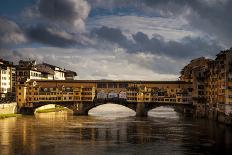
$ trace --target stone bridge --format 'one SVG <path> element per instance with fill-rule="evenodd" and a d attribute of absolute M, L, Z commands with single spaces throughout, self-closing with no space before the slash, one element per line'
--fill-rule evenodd
<path fill-rule="evenodd" d="M 149 110 L 162 106 L 169 106 L 173 107 L 176 111 L 185 112 L 189 112 L 193 111 L 192 101 L 191 100 L 192 84 L 187 82 L 179 81 L 109 81 L 104 80 L 94 81 L 83 81 L 79 80 L 67 81 L 57 81 L 31 80 L 25 84 L 17 86 L 17 103 L 19 108 L 19 112 L 25 114 L 34 114 L 35 109 L 45 105 L 52 104 L 59 105 L 71 109 L 75 115 L 88 115 L 89 110 L 98 106 L 109 103 L 121 105 L 131 109 L 136 112 L 136 116 L 140 117 L 147 116 Z"/>
<path fill-rule="evenodd" d="M 82 116 L 86 116 L 90 110 L 101 105 L 107 104 L 109 103 L 114 104 L 121 105 L 130 109 L 136 112 L 136 116 L 139 117 L 145 117 L 148 115 L 148 111 L 149 111 L 155 108 L 163 106 L 166 107 L 171 107 L 175 109 L 175 111 L 183 113 L 192 114 L 193 112 L 193 105 L 190 103 L 177 103 L 171 102 L 167 103 L 157 102 L 147 102 L 142 103 L 132 102 L 127 102 L 126 100 L 120 99 L 96 99 L 92 102 L 75 102 L 71 101 L 63 102 L 56 102 L 51 104 L 53 104 L 65 107 L 71 110 L 72 110 L 74 115 Z M 41 102 L 37 103 L 33 103 L 33 107 L 25 107 L 20 109 L 20 113 L 25 114 L 33 115 L 36 109 L 42 106 L 44 106 L 52 103 L 49 102 Z"/>

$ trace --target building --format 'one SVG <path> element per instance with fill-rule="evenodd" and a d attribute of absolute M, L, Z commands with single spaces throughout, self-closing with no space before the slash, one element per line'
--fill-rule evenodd
<path fill-rule="evenodd" d="M 36 61 L 34 60 L 27 60 L 29 61 L 20 60 L 18 65 L 16 67 L 16 75 L 17 79 L 16 77 L 17 84 L 25 82 L 30 79 L 39 79 L 37 80 L 41 79 L 42 75 L 42 74 L 36 67 Z"/>
<path fill-rule="evenodd" d="M 16 89 L 17 79 L 16 72 L 16 68 L 14 65 L 12 68 L 12 95 L 14 95 L 15 97 Z"/>
<path fill-rule="evenodd" d="M 36 62 L 35 60 L 23 61 L 25 60 L 20 60 L 19 63 L 20 64 L 16 66 L 16 74 L 17 80 L 16 78 L 17 83 L 22 82 L 22 83 L 28 80 L 34 79 L 41 80 L 66 80 L 64 79 L 70 80 L 75 79 L 73 78 L 77 75 L 76 72 L 71 71 L 67 70 L 67 71 L 59 67 L 45 63 L 40 64 L 36 64 Z"/>
<path fill-rule="evenodd" d="M 17 101 L 19 107 L 31 107 L 36 104 L 48 103 L 53 104 L 51 103 L 82 102 L 92 102 L 96 97 L 101 99 L 119 97 L 126 100 L 131 103 L 140 103 L 151 102 L 168 103 L 170 102 L 178 104 L 192 104 L 192 83 L 188 82 L 180 81 L 121 81 L 95 80 L 35 80 L 28 80 L 25 84 L 21 84 L 17 86 Z"/>
<path fill-rule="evenodd" d="M 206 111 L 207 108 L 209 112 L 210 111 L 216 111 L 228 115 L 232 115 L 232 49 L 228 49 L 230 50 L 222 51 L 216 55 L 216 60 L 206 59 L 202 57 L 193 60 L 187 65 L 182 69 L 180 79 L 184 81 L 191 81 L 193 84 L 193 103 L 197 106 L 200 111 Z"/>
<path fill-rule="evenodd" d="M 53 80 L 54 78 L 55 71 L 50 67 L 46 65 L 42 64 L 37 64 L 39 65 L 36 65 L 37 70 L 41 72 L 41 79 L 48 80 Z"/>
<path fill-rule="evenodd" d="M 59 67 L 45 63 L 43 63 L 38 66 L 45 68 L 46 68 L 52 71 L 53 73 L 53 80 L 65 80 L 65 70 Z"/>
<path fill-rule="evenodd" d="M 212 104 L 213 104 L 217 103 L 217 107 L 219 110 L 219 111 L 224 113 L 228 115 L 228 114 L 232 114 L 232 79 L 231 81 L 232 73 L 232 49 L 224 51 L 223 51 L 218 54 L 213 65 L 213 69 L 212 67 L 210 76 L 214 77 L 215 81 L 213 81 L 211 87 L 212 87 L 212 91 L 217 95 L 216 98 L 212 98 L 211 103 Z M 216 84 L 216 88 L 215 86 Z"/>
<path fill-rule="evenodd" d="M 65 79 L 68 80 L 74 80 L 77 75 L 77 73 L 73 71 L 69 70 L 65 70 Z"/>
<path fill-rule="evenodd" d="M 6 96 L 11 94 L 12 92 L 13 87 L 14 89 L 13 83 L 14 85 L 12 78 L 13 80 L 13 71 L 14 73 L 13 63 L 8 61 L 6 61 L 2 59 L 0 59 L 0 97 L 6 97 Z"/>

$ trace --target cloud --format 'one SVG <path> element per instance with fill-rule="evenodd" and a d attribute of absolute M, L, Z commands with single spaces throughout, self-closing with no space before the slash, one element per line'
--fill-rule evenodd
<path fill-rule="evenodd" d="M 39 42 L 45 44 L 51 45 L 59 47 L 64 47 L 73 45 L 77 43 L 73 35 L 68 33 L 65 31 L 57 29 L 53 27 L 49 27 L 48 25 L 44 26 L 45 25 L 37 25 L 33 27 L 31 27 L 26 30 L 27 32 L 28 37 L 33 41 Z"/>
<path fill-rule="evenodd" d="M 38 9 L 41 15 L 41 16 L 53 21 L 60 23 L 68 24 L 69 26 L 74 25 L 75 28 L 79 31 L 84 31 L 85 29 L 85 22 L 84 20 L 88 17 L 90 10 L 90 5 L 84 0 L 40 0 L 38 4 Z"/>
<path fill-rule="evenodd" d="M 40 62 L 42 62 L 43 56 L 38 53 L 40 52 L 36 53 L 34 52 L 29 48 L 23 48 L 23 50 L 19 49 L 20 50 L 16 50 L 2 49 L 0 47 L 0 58 L 4 58 L 2 59 L 9 61 L 14 62 L 14 64 L 17 64 L 19 60 L 31 59 L 36 60 Z"/>
<path fill-rule="evenodd" d="M 19 26 L 13 21 L 9 20 L 5 18 L 0 17 L 0 47 L 5 47 L 19 44 L 24 43 L 27 41 L 27 40 L 23 32 Z"/>
<path fill-rule="evenodd" d="M 0 57 L 7 58 L 11 58 L 7 60 L 10 60 L 16 62 L 21 59 L 29 59 L 29 58 L 37 60 L 39 62 L 45 62 L 59 66 L 68 69 L 76 71 L 80 77 L 80 79 L 97 79 L 132 80 L 176 80 L 178 77 L 179 68 L 181 68 L 183 64 L 181 63 L 184 61 L 179 62 L 171 61 L 167 58 L 160 56 L 156 56 L 152 54 L 142 53 L 130 53 L 126 52 L 122 49 L 111 51 L 104 49 L 100 51 L 94 48 L 87 48 L 79 49 L 71 48 L 67 49 L 51 47 L 42 47 L 40 48 L 21 48 L 16 51 L 10 51 L 0 52 Z M 164 67 L 167 71 L 163 72 Z M 164 63 L 165 61 L 166 65 L 160 65 Z"/>
<path fill-rule="evenodd" d="M 108 10 L 110 13 L 111 9 L 120 11 L 120 8 L 132 8 L 130 13 L 135 13 L 140 12 L 140 15 L 149 16 L 156 18 L 158 16 L 164 17 L 168 19 L 173 18 L 181 18 L 186 20 L 188 25 L 192 31 L 198 31 L 203 34 L 218 40 L 218 42 L 228 48 L 231 46 L 232 38 L 231 40 L 232 33 L 231 29 L 232 25 L 232 16 L 231 18 L 232 10 L 232 0 L 127 0 L 123 1 L 119 0 L 110 0 L 106 2 L 103 0 L 88 0 L 90 4 L 94 6 L 95 10 L 100 9 Z"/>
<path fill-rule="evenodd" d="M 97 28 L 92 30 L 91 35 L 92 33 L 92 36 L 99 39 L 104 39 L 102 40 L 108 41 L 112 43 L 116 43 L 122 46 L 123 47 L 127 47 L 130 42 L 131 41 L 128 41 L 127 37 L 122 33 L 120 29 L 105 27 L 107 26 L 104 26 L 98 29 Z"/>
<path fill-rule="evenodd" d="M 170 0 L 163 1 L 159 0 L 155 1 L 150 0 L 146 0 L 144 1 L 147 6 L 160 11 L 165 15 L 169 16 L 180 16 L 186 19 L 191 27 L 200 30 L 200 31 L 218 39 L 219 41 L 227 46 L 231 46 L 231 37 L 232 33 L 231 29 L 232 23 L 232 19 L 230 15 L 232 14 L 232 10 L 231 9 L 232 5 L 232 1 L 228 0 L 198 0 L 192 1 L 178 0 L 174 1 Z"/>
<path fill-rule="evenodd" d="M 99 28 L 104 26 L 106 27 L 117 28 L 121 30 L 127 37 L 131 37 L 131 34 L 134 34 L 138 32 L 142 32 L 146 34 L 150 37 L 154 34 L 158 34 L 164 37 L 165 40 L 180 40 L 185 37 L 188 36 L 194 37 L 201 36 L 202 33 L 198 33 L 197 31 L 190 30 L 189 27 L 184 19 L 180 18 L 173 18 L 153 17 L 149 17 L 132 15 L 128 15 L 120 16 L 112 15 L 110 16 L 104 16 L 100 18 L 98 18 L 90 17 L 86 25 L 87 25 L 87 29 L 91 31 L 92 29 Z"/>
<path fill-rule="evenodd" d="M 87 1 L 83 0 L 39 0 L 35 5 L 25 8 L 21 15 L 22 20 L 21 24 L 24 25 L 24 30 L 30 40 L 33 42 L 41 43 L 45 45 L 49 45 L 57 47 L 70 47 L 81 45 L 90 44 L 92 40 L 85 35 L 86 31 L 85 25 L 85 21 L 89 14 L 91 8 Z"/>
<path fill-rule="evenodd" d="M 198 37 L 195 38 L 191 37 L 185 37 L 179 41 L 165 41 L 165 40 L 162 36 L 158 35 L 154 35 L 150 39 L 147 35 L 142 32 L 137 32 L 136 34 L 132 34 L 132 39 L 128 39 L 121 31 L 120 29 L 114 28 L 109 28 L 104 26 L 98 29 L 94 29 L 92 32 L 92 35 L 100 40 L 114 44 L 116 44 L 123 48 L 127 49 L 128 52 L 133 53 L 137 53 L 142 52 L 151 53 L 157 55 L 161 55 L 169 57 L 175 59 L 183 59 L 202 56 L 214 56 L 215 54 L 216 53 L 222 49 L 222 47 L 216 42 L 212 40 L 208 40 Z"/>

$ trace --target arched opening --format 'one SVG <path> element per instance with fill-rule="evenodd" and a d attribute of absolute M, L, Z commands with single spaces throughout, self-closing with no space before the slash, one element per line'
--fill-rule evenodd
<path fill-rule="evenodd" d="M 72 112 L 72 110 L 71 110 L 66 107 L 54 104 L 47 104 L 49 105 L 44 105 L 39 107 L 35 109 L 35 113 L 45 113 L 56 112 L 65 111 Z"/>
<path fill-rule="evenodd" d="M 173 107 L 160 106 L 160 107 L 155 108 L 149 111 L 148 112 L 148 116 L 159 118 L 165 118 L 178 119 L 179 117 L 178 111 L 177 113 Z"/>
<path fill-rule="evenodd" d="M 100 105 L 96 107 L 91 109 L 88 113 L 90 116 L 95 116 L 103 118 L 112 119 L 118 118 L 120 117 L 124 117 L 135 116 L 135 111 L 134 111 L 131 109 L 127 107 L 121 105 L 109 103 L 108 104 Z"/>

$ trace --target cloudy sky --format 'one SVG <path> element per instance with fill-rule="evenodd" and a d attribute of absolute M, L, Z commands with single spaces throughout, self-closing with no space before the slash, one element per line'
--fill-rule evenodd
<path fill-rule="evenodd" d="M 113 79 L 154 80 L 177 80 L 182 67 L 192 59 L 203 56 L 210 58 L 214 58 L 216 53 L 231 47 L 232 35 L 232 0 L 122 0 L 15 0 L 1 0 L 0 9 L 0 58 L 16 62 L 21 59 L 34 59 L 40 62 L 45 62 L 76 71 L 79 75 L 79 79 Z"/>

